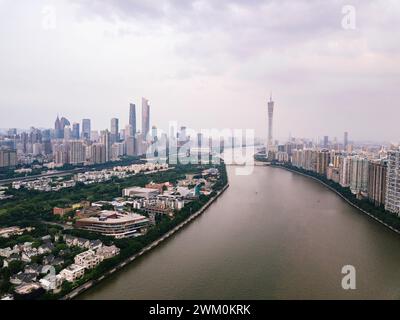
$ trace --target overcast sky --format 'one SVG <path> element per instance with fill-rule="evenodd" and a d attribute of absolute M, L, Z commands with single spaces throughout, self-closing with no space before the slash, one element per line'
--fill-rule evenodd
<path fill-rule="evenodd" d="M 52 127 L 57 114 L 65 116 L 72 122 L 91 117 L 95 130 L 109 127 L 110 118 L 119 117 L 122 128 L 127 122 L 130 101 L 140 106 L 142 95 L 150 100 L 151 108 L 151 123 L 165 129 L 170 119 L 193 128 L 254 128 L 258 136 L 267 135 L 266 103 L 271 90 L 275 101 L 275 137 L 300 136 L 314 138 L 325 135 L 342 139 L 343 131 L 348 130 L 352 139 L 400 141 L 400 0 L 321 1 L 313 0 L 246 0 L 185 1 L 181 0 L 122 0 L 30 1 L 0 0 L 0 127 Z M 353 5 L 356 10 L 356 28 L 342 27 L 343 5 Z"/>

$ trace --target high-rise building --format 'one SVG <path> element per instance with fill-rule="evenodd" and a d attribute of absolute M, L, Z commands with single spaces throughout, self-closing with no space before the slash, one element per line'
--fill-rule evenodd
<path fill-rule="evenodd" d="M 348 132 L 344 132 L 344 150 L 347 150 L 348 142 Z"/>
<path fill-rule="evenodd" d="M 126 136 L 129 136 L 134 137 L 137 131 L 136 124 L 136 105 L 134 104 L 130 104 L 129 119 L 130 130 L 129 132 L 125 132 Z"/>
<path fill-rule="evenodd" d="M 104 145 L 105 149 L 105 161 L 103 162 L 109 162 L 111 159 L 111 145 L 112 147 L 111 140 L 111 135 L 109 131 L 107 130 L 105 130 L 101 132 L 101 143 Z"/>
<path fill-rule="evenodd" d="M 43 153 L 47 155 L 52 153 L 51 135 L 51 131 L 48 129 L 46 129 L 42 131 L 42 137 L 43 149 Z"/>
<path fill-rule="evenodd" d="M 91 138 L 91 120 L 89 119 L 83 119 L 82 122 L 82 139 L 86 140 L 90 140 Z"/>
<path fill-rule="evenodd" d="M 64 132 L 65 127 L 66 127 L 70 126 L 70 122 L 64 117 L 63 116 L 60 120 L 58 116 L 57 117 L 55 123 L 55 138 L 58 139 L 63 139 L 65 131 Z"/>
<path fill-rule="evenodd" d="M 328 148 L 329 144 L 329 137 L 328 136 L 324 136 L 323 148 Z"/>
<path fill-rule="evenodd" d="M 271 148 L 273 144 L 273 117 L 274 107 L 274 103 L 272 100 L 272 95 L 270 96 L 270 100 L 268 103 L 268 135 L 267 148 Z"/>
<path fill-rule="evenodd" d="M 339 184 L 343 187 L 349 187 L 350 185 L 351 174 L 352 164 L 352 158 L 347 156 L 341 156 L 339 162 L 339 174 L 340 172 Z"/>
<path fill-rule="evenodd" d="M 317 153 L 317 159 L 316 172 L 321 175 L 326 175 L 328 166 L 330 162 L 330 154 L 328 150 L 322 150 Z"/>
<path fill-rule="evenodd" d="M 53 147 L 54 160 L 57 165 L 63 165 L 69 163 L 69 145 L 67 144 L 58 144 Z"/>
<path fill-rule="evenodd" d="M 92 130 L 90 133 L 90 140 L 93 142 L 99 142 L 99 132 L 96 130 Z"/>
<path fill-rule="evenodd" d="M 32 155 L 35 156 L 41 155 L 43 152 L 43 148 L 41 143 L 33 143 L 32 146 Z"/>
<path fill-rule="evenodd" d="M 154 142 L 158 140 L 158 131 L 156 126 L 152 126 L 151 137 L 151 141 Z"/>
<path fill-rule="evenodd" d="M 129 156 L 135 156 L 136 154 L 135 149 L 135 137 L 131 136 L 127 136 L 125 139 L 125 146 L 126 154 Z"/>
<path fill-rule="evenodd" d="M 188 141 L 188 136 L 187 138 L 186 129 L 188 129 L 184 126 L 183 125 L 180 129 L 179 133 L 178 134 L 178 138 L 179 136 L 178 140 L 180 143 L 182 145 Z"/>
<path fill-rule="evenodd" d="M 387 175 L 385 205 L 385 209 L 390 212 L 400 215 L 400 150 L 392 150 L 388 152 Z"/>
<path fill-rule="evenodd" d="M 112 144 L 119 141 L 119 120 L 116 118 L 112 118 L 111 121 L 111 142 Z"/>
<path fill-rule="evenodd" d="M 85 153 L 86 155 L 85 147 L 82 141 L 72 141 L 70 142 L 69 155 L 69 163 L 75 165 L 81 164 L 85 162 Z"/>
<path fill-rule="evenodd" d="M 115 161 L 119 159 L 120 159 L 121 156 L 125 155 L 125 147 L 124 143 L 120 142 L 113 144 L 111 150 L 112 148 L 112 160 Z"/>
<path fill-rule="evenodd" d="M 387 166 L 386 161 L 378 160 L 376 161 L 371 161 L 369 164 L 368 192 L 368 197 L 371 203 L 378 207 L 384 205 L 385 201 L 386 192 L 386 188 Z"/>
<path fill-rule="evenodd" d="M 147 136 L 150 130 L 150 107 L 149 102 L 146 98 L 142 98 L 142 134 L 144 138 L 145 141 L 147 141 Z"/>
<path fill-rule="evenodd" d="M 64 117 L 63 116 L 60 120 L 61 127 L 64 128 L 67 126 L 70 126 L 71 125 L 68 119 Z"/>
<path fill-rule="evenodd" d="M 7 136 L 11 138 L 11 137 L 15 137 L 17 134 L 17 129 L 15 128 L 11 128 L 7 130 Z"/>
<path fill-rule="evenodd" d="M 59 139 L 63 138 L 63 128 L 61 127 L 61 123 L 59 117 L 57 116 L 54 127 L 54 135 L 55 139 Z"/>
<path fill-rule="evenodd" d="M 368 159 L 360 156 L 353 156 L 352 159 L 352 165 L 350 183 L 350 188 L 353 194 L 367 194 L 368 190 L 368 179 L 369 173 L 368 166 L 369 168 L 369 163 Z"/>
<path fill-rule="evenodd" d="M 71 126 L 65 126 L 64 129 L 64 136 L 63 138 L 68 141 L 69 140 L 71 140 L 72 136 L 72 131 L 70 127 Z"/>
<path fill-rule="evenodd" d="M 79 140 L 80 138 L 80 124 L 78 123 L 73 123 L 72 130 L 72 138 L 76 140 Z"/>
<path fill-rule="evenodd" d="M 17 163 L 17 151 L 15 150 L 0 150 L 0 168 L 13 167 L 15 167 Z"/>
<path fill-rule="evenodd" d="M 104 144 L 100 143 L 95 143 L 91 145 L 91 162 L 95 164 L 99 164 L 107 162 L 106 161 L 106 148 Z"/>

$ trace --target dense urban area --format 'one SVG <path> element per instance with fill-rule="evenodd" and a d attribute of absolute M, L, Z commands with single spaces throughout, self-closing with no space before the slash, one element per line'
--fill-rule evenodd
<path fill-rule="evenodd" d="M 161 240 L 215 199 L 228 186 L 225 163 L 220 156 L 225 148 L 246 147 L 244 140 L 236 141 L 231 137 L 221 141 L 198 133 L 195 137 L 188 135 L 184 126 L 168 135 L 158 133 L 155 125 L 150 129 L 149 121 L 150 107 L 147 99 L 142 98 L 142 133 L 136 129 L 136 106 L 131 104 L 129 110 L 129 124 L 120 131 L 118 118 L 112 119 L 110 128 L 100 132 L 91 129 L 91 119 L 82 119 L 82 129 L 79 123 L 72 124 L 64 117 L 57 117 L 53 129 L 9 129 L 0 134 L 0 267 L 0 294 L 3 299 L 51 299 L 72 298 L 71 292 L 80 292 L 80 288 L 91 281 L 100 281 L 107 274 Z M 265 165 L 276 166 L 312 177 L 325 184 L 351 204 L 395 231 L 400 232 L 400 149 L 396 144 L 350 141 L 348 132 L 344 133 L 342 141 L 326 136 L 321 139 L 289 138 L 284 144 L 272 139 L 274 104 L 271 97 L 268 103 L 268 141 L 254 156 L 255 160 Z M 147 150 L 155 146 L 159 139 L 174 140 L 177 148 L 175 156 L 191 159 L 185 163 L 170 163 L 171 149 L 164 160 L 156 156 L 151 159 L 145 156 Z"/>

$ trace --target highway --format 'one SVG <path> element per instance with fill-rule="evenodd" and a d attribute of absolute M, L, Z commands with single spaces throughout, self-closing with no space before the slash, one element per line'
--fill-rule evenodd
<path fill-rule="evenodd" d="M 28 181 L 35 180 L 39 178 L 50 177 L 60 177 L 65 176 L 76 173 L 89 171 L 92 169 L 88 168 L 76 168 L 76 169 L 61 171 L 54 172 L 50 173 L 44 173 L 46 174 L 28 176 L 15 178 L 0 180 L 0 185 L 10 184 L 11 183 L 15 181 Z"/>

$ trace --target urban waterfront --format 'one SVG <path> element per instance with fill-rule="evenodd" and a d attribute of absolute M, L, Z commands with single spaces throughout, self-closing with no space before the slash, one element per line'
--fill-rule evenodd
<path fill-rule="evenodd" d="M 400 237 L 349 205 L 337 195 L 316 181 L 279 168 L 265 167 L 255 167 L 252 176 L 235 176 L 234 167 L 228 167 L 230 188 L 201 216 L 170 239 L 118 273 L 81 295 L 80 299 L 371 299 L 398 299 L 400 295 L 400 276 L 397 271 L 400 259 Z M 344 265 L 353 265 L 357 272 L 357 290 L 344 291 L 341 286 L 341 270 Z"/>

